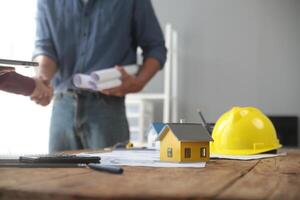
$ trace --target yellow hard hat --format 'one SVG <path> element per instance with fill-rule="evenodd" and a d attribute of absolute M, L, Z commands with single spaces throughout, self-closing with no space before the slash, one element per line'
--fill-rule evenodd
<path fill-rule="evenodd" d="M 232 109 L 222 115 L 218 120 L 214 128 L 212 133 L 212 137 L 214 141 L 211 142 L 211 154 L 236 155 L 247 155 L 256 154 L 273 150 L 277 149 L 281 147 L 274 127 L 272 123 L 267 116 L 264 115 L 259 109 L 252 107 L 233 107 Z"/>

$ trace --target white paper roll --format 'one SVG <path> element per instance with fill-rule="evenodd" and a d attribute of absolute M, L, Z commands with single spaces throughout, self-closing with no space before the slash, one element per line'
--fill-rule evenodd
<path fill-rule="evenodd" d="M 99 91 L 107 89 L 109 89 L 120 86 L 122 83 L 123 82 L 119 79 L 114 79 L 109 81 L 97 83 L 93 82 L 89 83 L 92 85 L 92 89 L 95 90 Z"/>
<path fill-rule="evenodd" d="M 77 88 L 86 89 L 93 89 L 93 87 L 91 83 L 93 82 L 93 80 L 90 75 L 82 74 L 75 74 L 73 78 L 73 83 Z"/>
<path fill-rule="evenodd" d="M 115 68 L 111 68 L 107 69 L 95 71 L 91 73 L 91 77 L 97 82 L 103 82 L 111 80 L 120 78 L 121 77 L 121 73 Z M 132 75 L 136 74 L 138 71 L 138 66 L 136 65 L 127 65 L 123 67 L 128 74 Z"/>

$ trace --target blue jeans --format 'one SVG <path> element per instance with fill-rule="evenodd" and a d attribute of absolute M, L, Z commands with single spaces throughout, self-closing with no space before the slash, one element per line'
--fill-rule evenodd
<path fill-rule="evenodd" d="M 86 91 L 76 91 L 72 90 L 65 93 L 59 93 L 55 95 L 50 128 L 49 152 L 51 153 L 64 150 L 89 149 L 94 149 L 108 147 L 120 142 L 128 142 L 129 138 L 129 130 L 125 108 L 124 98 L 107 96 L 97 93 Z"/>

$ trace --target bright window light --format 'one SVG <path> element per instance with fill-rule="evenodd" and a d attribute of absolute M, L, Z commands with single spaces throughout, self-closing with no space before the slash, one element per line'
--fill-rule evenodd
<path fill-rule="evenodd" d="M 48 137 L 50 117 L 52 106 L 43 107 L 38 105 L 31 101 L 29 97 L 0 92 L 0 154 L 23 154 L 48 153 Z M 5 59 L 27 60 L 31 60 L 31 57 L 33 49 L 35 29 L 36 0 L 0 0 L 0 58 Z M 30 68 L 25 68 L 16 66 L 17 72 L 27 76 L 33 77 L 35 74 L 34 69 Z"/>

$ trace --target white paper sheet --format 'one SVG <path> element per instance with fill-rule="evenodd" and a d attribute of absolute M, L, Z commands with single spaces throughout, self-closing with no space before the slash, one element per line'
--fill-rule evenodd
<path fill-rule="evenodd" d="M 77 88 L 86 89 L 90 89 L 92 90 L 93 88 L 93 84 L 92 86 L 93 80 L 90 75 L 82 74 L 75 74 L 73 78 L 73 83 Z"/>
<path fill-rule="evenodd" d="M 96 82 L 92 79 L 90 75 L 82 74 L 75 74 L 73 78 L 73 82 L 76 87 L 82 89 L 87 89 L 95 91 L 99 91 L 116 87 L 120 86 L 122 83 L 123 82 L 119 79 L 116 79 L 104 82 Z"/>
<path fill-rule="evenodd" d="M 113 80 L 112 80 L 104 82 L 94 83 L 96 82 L 89 83 L 92 85 L 93 89 L 94 90 L 99 91 L 112 88 L 120 86 L 122 83 L 123 82 L 119 79 L 115 79 Z"/>
<path fill-rule="evenodd" d="M 102 164 L 113 165 L 134 166 L 155 167 L 182 167 L 201 168 L 205 167 L 206 163 L 205 162 L 189 163 L 178 163 L 164 162 L 160 161 L 159 155 L 159 151 L 151 150 L 115 150 L 111 152 L 99 153 L 81 153 L 77 155 L 84 156 L 100 156 L 101 158 L 101 162 Z"/>
<path fill-rule="evenodd" d="M 121 78 L 121 73 L 115 68 L 110 68 L 108 69 L 100 70 L 92 72 L 90 75 L 86 74 L 75 74 L 73 78 L 73 84 L 78 88 L 83 89 L 87 89 L 95 91 L 99 91 L 116 87 L 120 86 L 123 82 L 119 79 Z M 127 65 L 123 67 L 128 74 L 132 75 L 136 74 L 138 71 L 138 66 L 136 65 Z"/>
<path fill-rule="evenodd" d="M 103 82 L 115 79 L 119 79 L 121 76 L 121 72 L 115 68 L 111 68 L 107 69 L 95 71 L 91 73 L 91 77 L 97 82 Z M 127 65 L 123 67 L 128 74 L 132 75 L 136 74 L 138 71 L 138 66 L 136 65 Z"/>
<path fill-rule="evenodd" d="M 287 154 L 285 153 L 280 153 L 278 154 L 265 154 L 249 155 L 240 156 L 234 155 L 225 155 L 215 154 L 211 154 L 210 157 L 212 159 L 223 159 L 240 160 L 253 160 L 267 158 L 275 157 L 280 156 L 284 156 Z"/>

